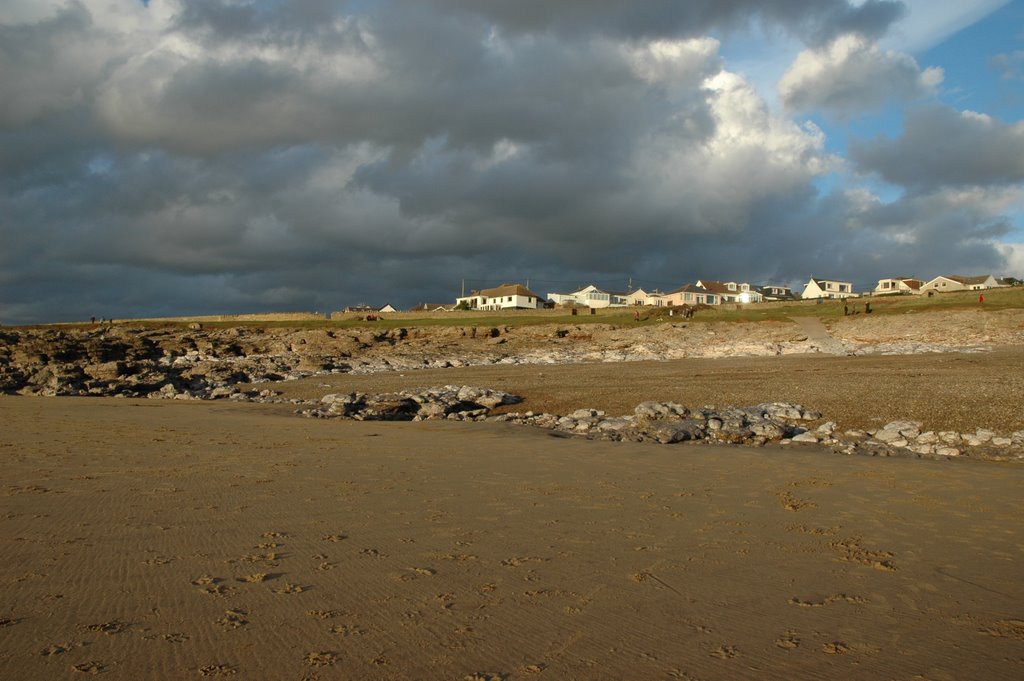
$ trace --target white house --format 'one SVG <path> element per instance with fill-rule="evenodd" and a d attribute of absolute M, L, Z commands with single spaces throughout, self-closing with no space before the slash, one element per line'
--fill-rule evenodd
<path fill-rule="evenodd" d="M 853 292 L 853 283 L 841 281 L 811 278 L 805 286 L 802 296 L 803 299 L 823 298 L 826 299 L 840 299 L 860 296 Z"/>
<path fill-rule="evenodd" d="M 877 295 L 908 294 L 921 295 L 922 291 L 923 282 L 912 278 L 901 277 L 897 278 L 892 278 L 880 279 L 872 294 Z"/>
<path fill-rule="evenodd" d="M 544 301 L 537 295 L 521 284 L 503 284 L 498 287 L 471 292 L 471 295 L 457 298 L 456 303 L 457 307 L 463 304 L 470 309 L 491 311 L 492 310 L 517 309 L 537 309 L 543 307 Z"/>
<path fill-rule="evenodd" d="M 722 303 L 740 303 L 763 302 L 763 295 L 748 283 L 726 282 L 707 280 L 697 280 L 696 285 L 716 294 L 720 297 Z"/>
<path fill-rule="evenodd" d="M 687 284 L 668 293 L 661 297 L 664 305 L 669 306 L 694 305 L 699 304 L 714 305 L 721 304 L 722 300 L 721 296 L 703 287 L 693 284 Z"/>
<path fill-rule="evenodd" d="M 664 295 L 662 292 L 656 289 L 650 292 L 645 291 L 644 289 L 640 288 L 629 293 L 626 297 L 626 304 L 633 306 L 660 306 L 664 304 L 662 299 Z"/>
<path fill-rule="evenodd" d="M 573 304 L 595 308 L 601 308 L 627 305 L 629 294 L 624 292 L 605 291 L 593 285 L 589 285 L 576 291 L 566 293 L 548 292 L 548 299 L 556 304 Z"/>
<path fill-rule="evenodd" d="M 950 292 L 949 291 L 981 290 L 1006 286 L 1006 284 L 992 275 L 987 275 L 968 277 L 951 275 L 947 276 L 938 276 L 921 286 L 922 291 Z"/>
<path fill-rule="evenodd" d="M 798 299 L 789 287 L 784 285 L 768 284 L 756 288 L 761 294 L 764 301 L 790 301 Z"/>

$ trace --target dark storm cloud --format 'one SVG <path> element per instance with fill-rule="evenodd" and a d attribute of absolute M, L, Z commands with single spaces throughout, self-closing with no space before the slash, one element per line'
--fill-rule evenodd
<path fill-rule="evenodd" d="M 745 80 L 730 73 L 706 31 L 759 21 L 784 28 L 812 43 L 842 31 L 878 34 L 899 13 L 898 3 L 793 0 L 765 3 L 458 2 L 425 0 L 421 2 L 197 2 L 112 10 L 104 3 L 68 3 L 50 19 L 0 27 L 0 219 L 0 315 L 3 322 L 184 313 L 297 309 L 329 311 L 354 302 L 408 304 L 455 298 L 465 278 L 474 287 L 526 279 L 541 294 L 593 281 L 623 289 L 629 279 L 668 289 L 699 277 L 785 280 L 858 271 L 883 277 L 898 260 L 924 253 L 942 262 L 997 263 L 999 254 L 984 240 L 1004 227 L 989 195 L 964 198 L 955 206 L 934 191 L 887 206 L 840 192 L 819 197 L 812 182 L 833 166 L 820 131 L 777 116 Z M 866 142 L 862 169 L 889 173 L 877 146 Z M 937 219 L 943 206 L 953 209 L 954 218 Z"/>
<path fill-rule="evenodd" d="M 943 187 L 1002 185 L 1024 182 L 1024 121 L 1009 125 L 991 117 L 970 112 L 959 112 L 947 107 L 937 105 L 912 109 L 906 113 L 902 133 L 894 139 L 882 137 L 851 144 L 850 157 L 861 171 L 878 173 L 887 181 L 918 192 Z"/>
<path fill-rule="evenodd" d="M 755 16 L 768 24 L 781 26 L 811 42 L 822 42 L 836 35 L 853 31 L 872 36 L 879 36 L 906 11 L 903 3 L 884 0 L 869 0 L 858 6 L 844 0 L 691 0 L 685 3 L 674 0 L 657 0 L 640 3 L 624 3 L 617 0 L 520 0 L 516 2 L 491 0 L 409 0 L 409 4 L 429 4 L 438 9 L 479 16 L 510 32 L 550 31 L 571 35 L 588 34 L 596 31 L 629 38 L 640 38 L 702 35 L 709 31 L 744 26 Z"/>

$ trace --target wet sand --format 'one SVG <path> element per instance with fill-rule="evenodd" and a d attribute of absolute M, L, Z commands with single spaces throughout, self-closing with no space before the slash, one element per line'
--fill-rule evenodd
<path fill-rule="evenodd" d="M 597 408 L 614 415 L 632 413 L 635 405 L 645 400 L 674 401 L 689 406 L 744 406 L 777 401 L 796 403 L 818 410 L 844 428 L 877 428 L 898 418 L 922 421 L 924 430 L 971 432 L 980 427 L 1007 433 L 1024 428 L 1024 412 L 1017 396 L 1024 394 L 1024 346 L 1010 346 L 983 353 L 957 353 L 879 356 L 855 356 L 803 355 L 556 365 L 497 365 L 381 373 L 365 375 L 339 374 L 268 384 L 288 397 L 317 398 L 331 392 L 382 392 L 449 384 L 484 386 L 523 396 L 525 401 L 511 410 L 567 414 L 579 408 Z"/>
<path fill-rule="evenodd" d="M 570 440 L 507 424 L 432 423 L 404 424 L 305 420 L 261 405 L 0 397 L 3 478 L 0 661 L 6 679 L 76 678 L 102 672 L 102 678 L 381 679 L 912 679 L 1009 679 L 1024 676 L 1024 526 L 1019 513 L 1024 467 L 987 462 L 849 458 L 816 451 L 646 445 Z"/>

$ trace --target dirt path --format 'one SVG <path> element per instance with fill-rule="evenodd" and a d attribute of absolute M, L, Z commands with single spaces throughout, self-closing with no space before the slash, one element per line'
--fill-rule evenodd
<path fill-rule="evenodd" d="M 814 350 L 827 354 L 840 355 L 845 354 L 845 347 L 843 343 L 833 337 L 818 317 L 791 317 L 790 319 L 797 324 L 806 335 Z"/>

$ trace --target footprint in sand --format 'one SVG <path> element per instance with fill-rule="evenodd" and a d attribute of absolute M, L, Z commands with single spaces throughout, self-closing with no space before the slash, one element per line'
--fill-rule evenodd
<path fill-rule="evenodd" d="M 858 596 L 850 596 L 846 594 L 833 594 L 822 600 L 818 601 L 802 600 L 796 597 L 790 598 L 788 603 L 800 607 L 808 607 L 812 608 L 823 607 L 826 605 L 837 602 L 845 602 L 858 605 L 867 603 L 867 600 Z"/>
<path fill-rule="evenodd" d="M 273 579 L 278 576 L 273 574 L 260 572 L 236 578 L 236 581 L 241 582 L 254 584 L 255 583 L 261 583 Z"/>
<path fill-rule="evenodd" d="M 366 634 L 367 630 L 356 624 L 343 624 L 330 627 L 330 632 L 344 637 L 361 636 Z"/>
<path fill-rule="evenodd" d="M 359 553 L 363 556 L 373 558 L 383 558 L 387 557 L 387 555 L 374 548 L 363 548 Z"/>
<path fill-rule="evenodd" d="M 995 637 L 1024 641 L 1024 620 L 1016 619 L 994 621 L 991 626 L 982 628 L 978 631 Z"/>
<path fill-rule="evenodd" d="M 300 593 L 309 589 L 311 587 L 296 584 L 286 583 L 285 585 L 279 588 L 273 589 L 274 593 L 283 594 L 293 594 Z"/>
<path fill-rule="evenodd" d="M 415 575 L 422 576 L 433 576 L 437 574 L 437 571 L 431 568 L 421 567 L 411 567 L 406 569 Z"/>
<path fill-rule="evenodd" d="M 823 644 L 822 647 L 822 652 L 833 655 L 838 654 L 848 654 L 852 649 L 845 643 L 836 641 Z"/>
<path fill-rule="evenodd" d="M 331 619 L 347 615 L 346 611 L 336 610 L 310 610 L 307 614 L 322 619 Z"/>
<path fill-rule="evenodd" d="M 237 674 L 238 669 L 234 666 L 226 664 L 212 664 L 201 667 L 199 670 L 200 675 L 205 676 L 231 676 Z"/>
<path fill-rule="evenodd" d="M 811 501 L 798 498 L 788 491 L 781 492 L 776 495 L 783 508 L 790 511 L 798 511 L 807 508 L 815 508 L 816 504 Z"/>
<path fill-rule="evenodd" d="M 839 553 L 839 560 L 872 567 L 881 571 L 896 572 L 897 568 L 892 560 L 894 553 L 887 551 L 866 549 L 861 546 L 859 537 L 848 538 L 848 539 L 830 542 L 828 547 Z"/>
<path fill-rule="evenodd" d="M 732 646 L 723 645 L 711 652 L 710 655 L 720 659 L 731 659 L 739 656 L 739 652 L 736 647 Z"/>
<path fill-rule="evenodd" d="M 489 672 L 477 672 L 466 676 L 465 676 L 463 681 L 506 681 L 507 676 L 501 673 Z"/>
<path fill-rule="evenodd" d="M 181 643 L 187 641 L 190 637 L 183 633 L 177 632 L 172 633 L 163 635 L 163 640 L 172 643 Z"/>
<path fill-rule="evenodd" d="M 113 635 L 122 633 L 128 626 L 127 624 L 113 619 L 112 621 L 100 624 L 87 625 L 85 628 L 90 631 L 107 634 L 108 635 Z"/>
<path fill-rule="evenodd" d="M 61 644 L 55 644 L 43 649 L 38 653 L 42 656 L 53 656 L 62 654 L 68 652 L 74 645 L 70 643 L 65 643 Z"/>
<path fill-rule="evenodd" d="M 305 658 L 305 663 L 310 666 L 320 667 L 321 666 L 332 666 L 338 661 L 338 656 L 336 653 L 329 651 L 315 651 L 307 654 Z"/>
<path fill-rule="evenodd" d="M 799 647 L 801 640 L 796 636 L 794 632 L 789 632 L 779 637 L 775 642 L 776 646 L 783 649 L 790 650 Z"/>
<path fill-rule="evenodd" d="M 332 534 L 320 537 L 322 541 L 337 542 L 343 541 L 348 538 L 346 534 Z"/>
<path fill-rule="evenodd" d="M 239 609 L 226 610 L 224 616 L 216 621 L 216 623 L 227 629 L 231 629 L 243 627 L 249 623 L 246 617 L 248 613 L 245 610 Z"/>
<path fill-rule="evenodd" d="M 80 664 L 72 665 L 71 668 L 75 672 L 92 674 L 94 675 L 103 673 L 106 669 L 106 665 L 104 663 L 96 661 L 89 661 Z"/>
<path fill-rule="evenodd" d="M 200 592 L 208 594 L 222 596 L 234 590 L 221 583 L 225 580 L 221 578 L 207 576 L 202 576 L 192 581 L 191 584 L 197 587 Z"/>

